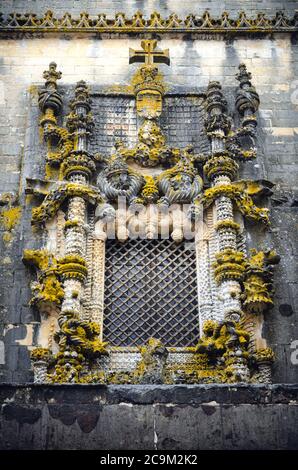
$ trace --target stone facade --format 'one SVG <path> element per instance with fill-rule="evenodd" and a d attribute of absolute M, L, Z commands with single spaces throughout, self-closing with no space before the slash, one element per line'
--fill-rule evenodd
<path fill-rule="evenodd" d="M 11 194 L 11 201 L 3 200 L 1 267 L 3 291 L 1 301 L 3 323 L 0 353 L 2 381 L 24 382 L 33 380 L 29 354 L 40 336 L 39 314 L 28 306 L 31 295 L 29 284 L 32 275 L 22 262 L 24 248 L 38 249 L 42 241 L 32 231 L 30 225 L 31 213 L 30 196 L 25 196 L 26 178 L 43 178 L 45 149 L 40 139 L 37 127 L 39 114 L 38 105 L 38 90 L 42 85 L 41 76 L 51 60 L 55 60 L 63 74 L 61 88 L 65 104 L 70 100 L 76 81 L 85 80 L 95 96 L 106 97 L 107 113 L 98 124 L 97 132 L 91 140 L 91 148 L 103 151 L 111 149 L 115 138 L 124 136 L 132 146 L 136 138 L 135 115 L 131 104 L 133 97 L 126 96 L 134 71 L 128 64 L 128 48 L 139 49 L 140 37 L 102 35 L 101 40 L 93 34 L 25 34 L 20 36 L 4 32 L 0 43 L 2 60 L 0 89 L 1 123 L 0 132 L 3 137 L 1 148 L 1 192 Z M 296 256 L 295 231 L 297 166 L 295 162 L 297 147 L 297 85 L 296 80 L 297 32 L 277 32 L 270 34 L 261 33 L 235 35 L 162 33 L 158 47 L 163 50 L 169 48 L 172 60 L 171 67 L 160 65 L 167 87 L 164 105 L 175 109 L 173 113 L 168 115 L 168 140 L 173 147 L 176 142 L 197 144 L 198 123 L 189 116 L 179 116 L 179 106 L 186 112 L 180 96 L 204 93 L 210 80 L 220 80 L 232 111 L 236 88 L 235 77 L 240 62 L 244 62 L 253 75 L 253 83 L 257 89 L 261 102 L 258 114 L 259 126 L 257 143 L 258 159 L 241 165 L 241 175 L 246 178 L 268 180 L 275 184 L 272 197 L 267 204 L 271 210 L 272 229 L 267 233 L 257 227 L 247 226 L 249 234 L 248 247 L 274 247 L 282 259 L 276 270 L 276 283 L 275 307 L 264 319 L 263 336 L 276 353 L 273 375 L 273 382 L 297 382 L 297 368 L 292 359 L 297 337 L 297 320 L 295 316 Z M 174 12 L 185 18 L 193 8 L 193 2 L 184 2 L 183 7 L 174 2 L 137 2 L 127 5 L 122 2 L 88 2 L 88 12 L 92 15 L 104 10 L 109 16 L 124 10 L 129 17 L 139 8 L 148 16 L 156 8 L 165 17 Z M 53 2 L 37 3 L 7 2 L 2 7 L 4 14 L 34 10 L 40 16 L 50 7 L 60 16 L 67 10 L 75 16 L 84 9 L 84 4 Z M 290 16 L 294 16 L 294 2 L 264 2 L 242 4 L 248 15 L 255 15 L 262 10 L 269 16 L 282 8 Z M 201 12 L 210 7 L 211 14 L 218 16 L 218 2 L 197 2 Z M 221 8 L 229 11 L 231 18 L 239 14 L 237 2 L 221 2 Z M 179 128 L 179 121 L 190 120 L 186 137 L 183 127 Z M 117 123 L 116 117 L 123 111 L 128 122 Z M 105 133 L 105 141 L 99 138 L 100 133 Z M 109 123 L 111 109 L 114 116 Z"/>
<path fill-rule="evenodd" d="M 154 451 L 181 450 L 197 451 L 204 450 L 282 450 L 297 449 L 297 387 L 293 385 L 249 386 L 230 387 L 225 385 L 159 386 L 146 385 L 138 386 L 58 385 L 54 386 L 44 385 L 19 386 L 5 385 L 1 388 L 0 399 L 3 404 L 0 419 L 1 426 L 0 439 L 0 449 L 53 450 L 123 450 L 150 450 Z"/>

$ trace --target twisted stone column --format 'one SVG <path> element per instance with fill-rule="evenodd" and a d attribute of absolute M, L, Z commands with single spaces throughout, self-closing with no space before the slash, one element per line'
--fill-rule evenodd
<path fill-rule="evenodd" d="M 206 175 L 212 182 L 212 187 L 221 189 L 231 184 L 231 179 L 236 177 L 238 166 L 227 153 L 225 149 L 225 140 L 231 126 L 230 118 L 225 114 L 227 102 L 222 96 L 221 85 L 217 82 L 210 82 L 207 91 L 207 97 L 206 108 L 208 115 L 205 125 L 208 135 L 211 141 L 212 155 L 204 166 L 204 171 Z M 229 197 L 225 196 L 224 192 L 215 199 L 216 215 L 216 226 L 218 242 L 218 253 L 222 254 L 235 251 L 237 250 L 237 235 L 238 225 L 234 222 L 233 203 Z M 222 303 L 222 312 L 223 318 L 228 318 L 231 312 L 234 319 L 239 320 L 241 312 L 241 305 L 240 298 L 241 288 L 238 280 L 234 278 L 230 278 L 227 271 L 227 275 L 222 277 L 219 283 L 220 296 Z"/>
<path fill-rule="evenodd" d="M 203 326 L 205 322 L 211 318 L 213 305 L 211 296 L 210 273 L 209 253 L 208 246 L 208 242 L 205 238 L 201 239 L 197 236 L 195 240 L 195 244 L 197 264 L 198 297 L 199 311 L 199 315 L 200 337 L 203 333 Z"/>
<path fill-rule="evenodd" d="M 104 297 L 105 265 L 105 240 L 98 238 L 95 235 L 94 242 L 94 250 L 93 273 L 93 278 L 92 301 L 92 313 L 91 320 L 98 322 L 101 326 L 101 338 L 102 336 L 103 313 L 104 309 Z"/>
<path fill-rule="evenodd" d="M 62 307 L 62 311 L 69 310 L 82 317 L 81 301 L 85 277 L 86 264 L 85 260 L 86 250 L 86 231 L 87 203 L 83 197 L 77 196 L 71 196 L 68 201 L 67 220 L 65 227 L 65 260 L 69 267 L 63 274 L 65 295 Z M 63 169 L 64 176 L 69 182 L 70 186 L 74 188 L 79 195 L 81 186 L 85 188 L 88 184 L 92 171 L 95 167 L 91 157 L 87 151 L 87 136 L 92 118 L 88 114 L 90 110 L 90 101 L 88 89 L 85 83 L 81 81 L 77 83 L 75 91 L 75 97 L 71 104 L 72 112 L 68 117 L 67 123 L 69 131 L 73 133 L 74 137 L 75 147 L 64 164 Z M 82 266 L 80 270 L 79 265 Z"/>
<path fill-rule="evenodd" d="M 209 191 L 215 195 L 216 221 L 215 228 L 217 232 L 218 251 L 215 255 L 216 260 L 214 264 L 214 276 L 219 288 L 219 296 L 221 303 L 221 311 L 222 315 L 220 324 L 225 325 L 227 331 L 231 331 L 231 336 L 226 346 L 227 350 L 224 356 L 226 371 L 230 381 L 247 381 L 250 376 L 244 351 L 239 339 L 240 335 L 237 331 L 237 324 L 242 316 L 241 294 L 242 290 L 240 282 L 243 278 L 244 272 L 244 254 L 237 251 L 237 233 L 240 227 L 234 220 L 233 203 L 232 199 L 226 195 L 227 189 L 231 187 L 231 182 L 237 175 L 238 166 L 226 148 L 226 141 L 231 125 L 231 119 L 225 114 L 227 102 L 223 97 L 220 84 L 216 82 L 210 82 L 207 91 L 206 109 L 208 116 L 205 123 L 206 130 L 211 142 L 212 154 L 204 165 L 204 173 L 211 182 L 212 187 Z"/>
<path fill-rule="evenodd" d="M 92 283 L 90 303 L 90 311 L 91 313 L 90 320 L 97 322 L 100 326 L 100 335 L 101 341 L 103 336 L 103 326 L 104 304 L 105 278 L 105 255 L 107 234 L 109 223 L 115 225 L 116 217 L 116 211 L 110 204 L 106 203 L 107 204 L 100 204 L 95 211 L 95 227 L 93 237 L 92 269 Z M 112 233 L 115 237 L 115 226 Z"/>

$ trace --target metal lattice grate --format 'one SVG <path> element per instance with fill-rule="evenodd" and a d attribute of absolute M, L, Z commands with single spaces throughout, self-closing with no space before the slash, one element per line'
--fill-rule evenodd
<path fill-rule="evenodd" d="M 105 309 L 103 330 L 104 340 L 115 346 L 133 346 L 142 344 L 150 337 L 160 338 L 166 346 L 182 347 L 194 345 L 199 338 L 199 330 L 196 267 L 195 251 L 187 244 L 182 243 L 177 245 L 172 240 L 131 240 L 121 243 L 116 240 L 108 240 L 106 248 L 105 292 Z"/>

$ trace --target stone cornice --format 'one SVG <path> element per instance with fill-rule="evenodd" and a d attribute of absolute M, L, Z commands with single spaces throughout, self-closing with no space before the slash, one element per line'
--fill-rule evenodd
<path fill-rule="evenodd" d="M 279 11 L 273 16 L 269 18 L 262 13 L 258 13 L 256 17 L 248 17 L 245 12 L 241 11 L 237 18 L 230 18 L 228 12 L 223 12 L 219 18 L 213 18 L 207 10 L 202 15 L 196 14 L 190 14 L 185 18 L 180 18 L 175 13 L 166 18 L 162 18 L 161 13 L 153 12 L 148 19 L 140 12 L 136 12 L 131 18 L 127 18 L 124 13 L 116 13 L 114 18 L 108 18 L 106 14 L 90 15 L 85 12 L 81 13 L 79 18 L 73 18 L 68 12 L 58 19 L 52 11 L 47 11 L 42 18 L 33 13 L 13 13 L 6 15 L 0 14 L 0 32 L 18 32 L 45 33 L 52 32 L 59 33 L 72 32 L 129 34 L 134 33 L 255 33 L 290 32 L 298 31 L 298 10 L 293 17 L 288 17 L 283 11 Z"/>

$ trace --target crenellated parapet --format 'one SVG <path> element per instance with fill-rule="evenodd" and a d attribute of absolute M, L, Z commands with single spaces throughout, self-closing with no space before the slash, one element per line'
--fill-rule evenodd
<path fill-rule="evenodd" d="M 167 17 L 162 17 L 161 13 L 154 11 L 147 17 L 139 10 L 129 18 L 122 12 L 116 12 L 113 18 L 105 14 L 91 15 L 86 12 L 82 12 L 79 17 L 72 17 L 71 13 L 66 13 L 61 17 L 56 17 L 52 11 L 48 10 L 41 18 L 34 13 L 19 13 L 13 12 L 6 16 L 0 14 L 0 31 L 7 32 L 17 31 L 42 33 L 59 32 L 63 33 L 80 32 L 114 33 L 118 34 L 155 33 L 161 34 L 166 33 L 186 34 L 199 33 L 219 34 L 232 33 L 266 34 L 275 32 L 279 33 L 297 31 L 298 23 L 297 13 L 292 17 L 288 17 L 284 11 L 277 11 L 275 15 L 268 16 L 260 11 L 255 17 L 248 16 L 243 10 L 235 17 L 230 16 L 225 10 L 219 17 L 213 17 L 208 10 L 201 13 L 191 13 L 181 19 L 177 14 L 173 13 Z"/>

